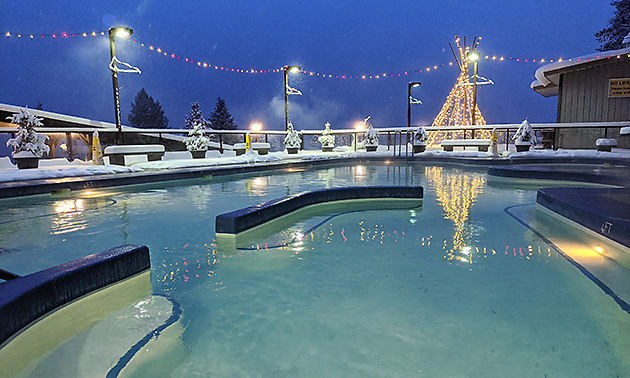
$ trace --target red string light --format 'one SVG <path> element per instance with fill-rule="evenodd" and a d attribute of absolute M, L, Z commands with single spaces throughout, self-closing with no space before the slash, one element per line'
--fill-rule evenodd
<path fill-rule="evenodd" d="M 454 62 L 450 62 L 422 69 L 410 70 L 398 73 L 382 73 L 374 75 L 352 75 L 323 73 L 305 70 L 301 70 L 300 73 L 315 77 L 328 78 L 333 78 L 343 80 L 349 79 L 366 80 L 375 80 L 406 76 L 417 73 L 430 73 L 444 67 L 452 67 Z M 203 68 L 213 68 L 216 70 L 238 73 L 252 74 L 267 73 L 275 73 L 282 72 L 283 68 L 257 70 L 253 69 L 227 68 L 222 66 L 218 66 L 201 60 L 195 60 L 172 53 L 165 52 L 160 48 L 155 49 L 152 45 L 148 45 L 149 50 L 171 58 L 185 61 Z M 535 59 L 514 57 L 494 56 L 484 55 L 485 60 L 502 62 L 505 61 L 545 64 L 543 63 L 563 62 L 561 58 L 556 60 L 552 59 Z M 75 37 L 95 37 L 108 35 L 107 31 L 91 31 L 93 32 L 71 33 L 63 32 L 60 36 L 64 38 Z M 5 33 L 5 38 L 22 38 L 33 39 L 35 34 L 14 34 L 9 31 Z M 57 33 L 51 33 L 47 34 L 41 34 L 41 39 L 50 38 L 57 39 Z M 142 48 L 147 47 L 144 43 L 141 43 L 134 39 L 126 37 L 129 41 L 138 45 Z M 581 57 L 576 60 L 581 63 Z M 587 58 L 588 62 L 592 58 Z M 620 59 L 621 55 L 616 57 Z"/>

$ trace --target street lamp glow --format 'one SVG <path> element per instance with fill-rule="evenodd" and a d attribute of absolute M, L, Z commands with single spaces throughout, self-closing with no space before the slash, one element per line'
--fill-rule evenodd
<path fill-rule="evenodd" d="M 126 28 L 119 28 L 117 32 L 116 33 L 116 37 L 123 38 L 124 38 L 128 37 L 131 33 L 130 34 L 130 29 Z"/>
<path fill-rule="evenodd" d="M 296 66 L 288 66 L 287 69 L 290 73 L 296 73 L 300 72 L 301 68 L 302 67 Z"/>
<path fill-rule="evenodd" d="M 473 51 L 469 53 L 468 56 L 469 61 L 474 62 L 479 60 L 480 59 L 480 55 L 477 51 Z"/>
<path fill-rule="evenodd" d="M 365 130 L 366 126 L 366 124 L 364 122 L 360 121 L 355 124 L 355 129 L 359 131 Z"/>
<path fill-rule="evenodd" d="M 250 128 L 253 131 L 260 131 L 262 129 L 262 125 L 258 123 L 255 123 L 251 125 Z"/>

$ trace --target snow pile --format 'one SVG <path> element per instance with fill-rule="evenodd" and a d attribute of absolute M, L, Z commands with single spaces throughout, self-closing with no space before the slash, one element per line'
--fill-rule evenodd
<path fill-rule="evenodd" d="M 143 170 L 133 167 L 127 167 L 114 165 L 100 166 L 84 162 L 79 163 L 71 163 L 60 165 L 41 167 L 37 169 L 23 169 L 19 170 L 16 168 L 0 168 L 0 182 L 23 181 L 25 180 L 48 179 L 90 176 L 96 175 L 125 173 L 140 172 Z"/>

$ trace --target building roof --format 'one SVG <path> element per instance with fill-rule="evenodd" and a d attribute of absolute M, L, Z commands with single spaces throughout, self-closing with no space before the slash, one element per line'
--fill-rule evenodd
<path fill-rule="evenodd" d="M 630 58 L 630 48 L 623 48 L 623 49 L 601 52 L 551 63 L 540 67 L 536 70 L 535 75 L 536 79 L 530 85 L 533 90 L 545 97 L 550 97 L 558 95 L 560 75 L 565 72 L 586 68 L 589 66 L 600 64 L 606 60 L 618 58 L 626 55 Z"/>

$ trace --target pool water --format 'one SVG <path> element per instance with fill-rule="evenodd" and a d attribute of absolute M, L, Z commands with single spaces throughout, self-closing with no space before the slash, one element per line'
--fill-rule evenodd
<path fill-rule="evenodd" d="M 277 172 L 263 175 L 112 189 L 58 198 L 47 196 L 1 202 L 0 267 L 22 275 L 125 243 L 148 245 L 151 252 L 153 294 L 166 296 L 181 305 L 180 334 L 139 352 L 133 369 L 126 369 L 120 376 L 289 377 L 618 377 L 630 376 L 630 315 L 547 242 L 558 239 L 554 229 L 562 230 L 562 240 L 583 239 L 583 234 L 541 214 L 535 207 L 536 184 L 505 180 L 495 186 L 482 171 L 443 166 L 384 164 Z M 231 246 L 216 245 L 213 222 L 217 215 L 293 193 L 349 185 L 421 185 L 426 189 L 422 205 L 376 207 L 340 204 L 315 214 L 297 215 L 289 226 L 256 234 Z M 597 255 L 598 270 L 623 280 L 629 276 L 627 268 L 603 255 Z M 524 224 L 544 232 L 543 241 Z"/>

